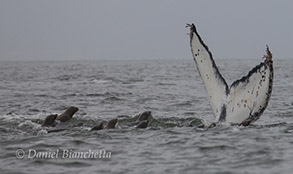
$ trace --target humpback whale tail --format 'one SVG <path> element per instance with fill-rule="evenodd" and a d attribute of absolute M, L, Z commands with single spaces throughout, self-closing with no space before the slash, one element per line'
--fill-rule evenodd
<path fill-rule="evenodd" d="M 242 125 L 247 125 L 254 121 L 256 121 L 264 111 L 267 106 L 272 91 L 273 77 L 273 66 L 272 55 L 267 45 L 265 58 L 263 62 L 256 66 L 245 76 L 240 79 L 233 82 L 231 86 L 228 86 L 225 80 L 220 73 L 213 58 L 212 54 L 199 35 L 194 24 L 187 24 L 190 29 L 190 43 L 192 55 L 195 61 L 197 69 L 204 83 L 207 93 L 209 97 L 213 112 L 216 117 L 216 121 L 232 123 L 236 123 Z"/>

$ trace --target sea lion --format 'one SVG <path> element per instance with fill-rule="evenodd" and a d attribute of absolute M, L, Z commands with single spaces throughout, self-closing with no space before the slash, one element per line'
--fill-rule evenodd
<path fill-rule="evenodd" d="M 147 120 L 148 120 L 148 119 L 151 115 L 151 111 L 146 111 L 140 114 L 139 115 L 138 119 L 136 120 L 140 123 L 142 121 Z"/>
<path fill-rule="evenodd" d="M 142 112 L 142 113 L 135 116 L 136 117 L 137 117 L 136 121 L 128 124 L 128 126 L 136 126 L 141 123 L 141 122 L 149 119 L 150 117 L 151 115 L 152 117 L 151 111 L 146 111 Z"/>
<path fill-rule="evenodd" d="M 96 130 L 109 129 L 114 129 L 116 124 L 118 120 L 117 118 L 110 120 L 107 125 L 108 126 L 104 127 L 103 123 L 101 123 L 97 126 L 94 126 L 90 131 Z"/>
<path fill-rule="evenodd" d="M 75 113 L 76 112 L 79 110 L 77 107 L 72 106 L 70 107 L 63 113 L 59 115 L 56 119 L 57 120 L 61 120 L 59 121 L 64 122 L 70 120 Z"/>
<path fill-rule="evenodd" d="M 148 124 L 148 120 L 145 120 L 141 122 L 135 127 L 138 128 L 147 128 Z"/>
<path fill-rule="evenodd" d="M 152 115 L 151 111 L 145 111 L 139 114 L 137 114 L 133 117 L 132 117 L 125 115 L 118 116 L 118 118 L 121 118 L 122 127 L 135 127 L 141 123 L 142 122 L 146 120 L 150 120 L 152 116 Z M 126 124 L 123 124 L 124 123 Z"/>
<path fill-rule="evenodd" d="M 105 129 L 104 128 L 103 122 L 102 124 L 101 122 L 98 126 L 94 126 L 90 131 L 99 130 Z"/>
<path fill-rule="evenodd" d="M 40 126 L 45 127 L 54 127 L 56 124 L 55 119 L 56 121 L 57 115 L 58 114 L 52 114 L 48 116 L 47 116 L 44 121 L 42 125 Z"/>
<path fill-rule="evenodd" d="M 135 122 L 136 128 L 147 128 L 148 124 L 148 120 L 151 115 L 151 111 L 146 111 L 140 114 L 139 115 L 137 121 Z"/>
<path fill-rule="evenodd" d="M 116 124 L 118 120 L 117 118 L 110 120 L 105 128 L 106 129 L 114 129 Z"/>

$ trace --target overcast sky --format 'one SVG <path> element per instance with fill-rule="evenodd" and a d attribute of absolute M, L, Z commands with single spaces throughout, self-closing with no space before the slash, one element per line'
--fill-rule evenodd
<path fill-rule="evenodd" d="M 225 58 L 234 59 L 242 59 L 246 58 L 259 59 L 265 54 L 265 44 L 269 45 L 275 59 L 292 58 L 293 44 L 293 1 L 287 0 L 180 0 L 173 1 L 169 0 L 76 0 L 0 0 L 0 60 L 50 60 L 63 59 L 67 60 L 106 59 L 192 59 L 189 44 L 188 29 L 184 27 L 188 23 L 195 23 L 199 33 L 212 52 L 215 59 Z"/>

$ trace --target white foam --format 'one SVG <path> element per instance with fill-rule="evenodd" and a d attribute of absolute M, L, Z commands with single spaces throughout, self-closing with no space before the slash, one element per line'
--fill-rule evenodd
<path fill-rule="evenodd" d="M 40 136 L 40 135 L 44 135 L 48 134 L 48 131 L 45 129 L 40 129 L 42 130 L 38 131 L 37 135 Z"/>

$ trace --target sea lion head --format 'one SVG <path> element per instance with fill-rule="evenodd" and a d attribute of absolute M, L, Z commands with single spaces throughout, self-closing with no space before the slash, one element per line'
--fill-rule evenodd
<path fill-rule="evenodd" d="M 55 121 L 57 117 L 57 114 L 52 114 L 48 116 L 47 116 L 44 121 L 42 125 L 42 127 L 44 127 L 47 126 L 45 127 L 53 126 L 51 127 L 55 126 Z"/>
<path fill-rule="evenodd" d="M 59 115 L 56 119 L 62 121 L 60 122 L 64 122 L 70 120 L 75 113 L 79 110 L 77 107 L 72 106 L 70 107 L 63 113 Z"/>
<path fill-rule="evenodd" d="M 107 129 L 111 129 L 115 128 L 115 126 L 118 120 L 117 118 L 110 120 L 105 128 Z"/>
<path fill-rule="evenodd" d="M 71 106 L 64 112 L 70 114 L 71 116 L 72 117 L 74 113 L 75 113 L 80 109 L 74 106 Z"/>
<path fill-rule="evenodd" d="M 142 113 L 141 113 L 138 118 L 137 121 L 142 122 L 140 121 L 148 120 L 148 119 L 151 115 L 151 111 L 146 111 Z"/>

